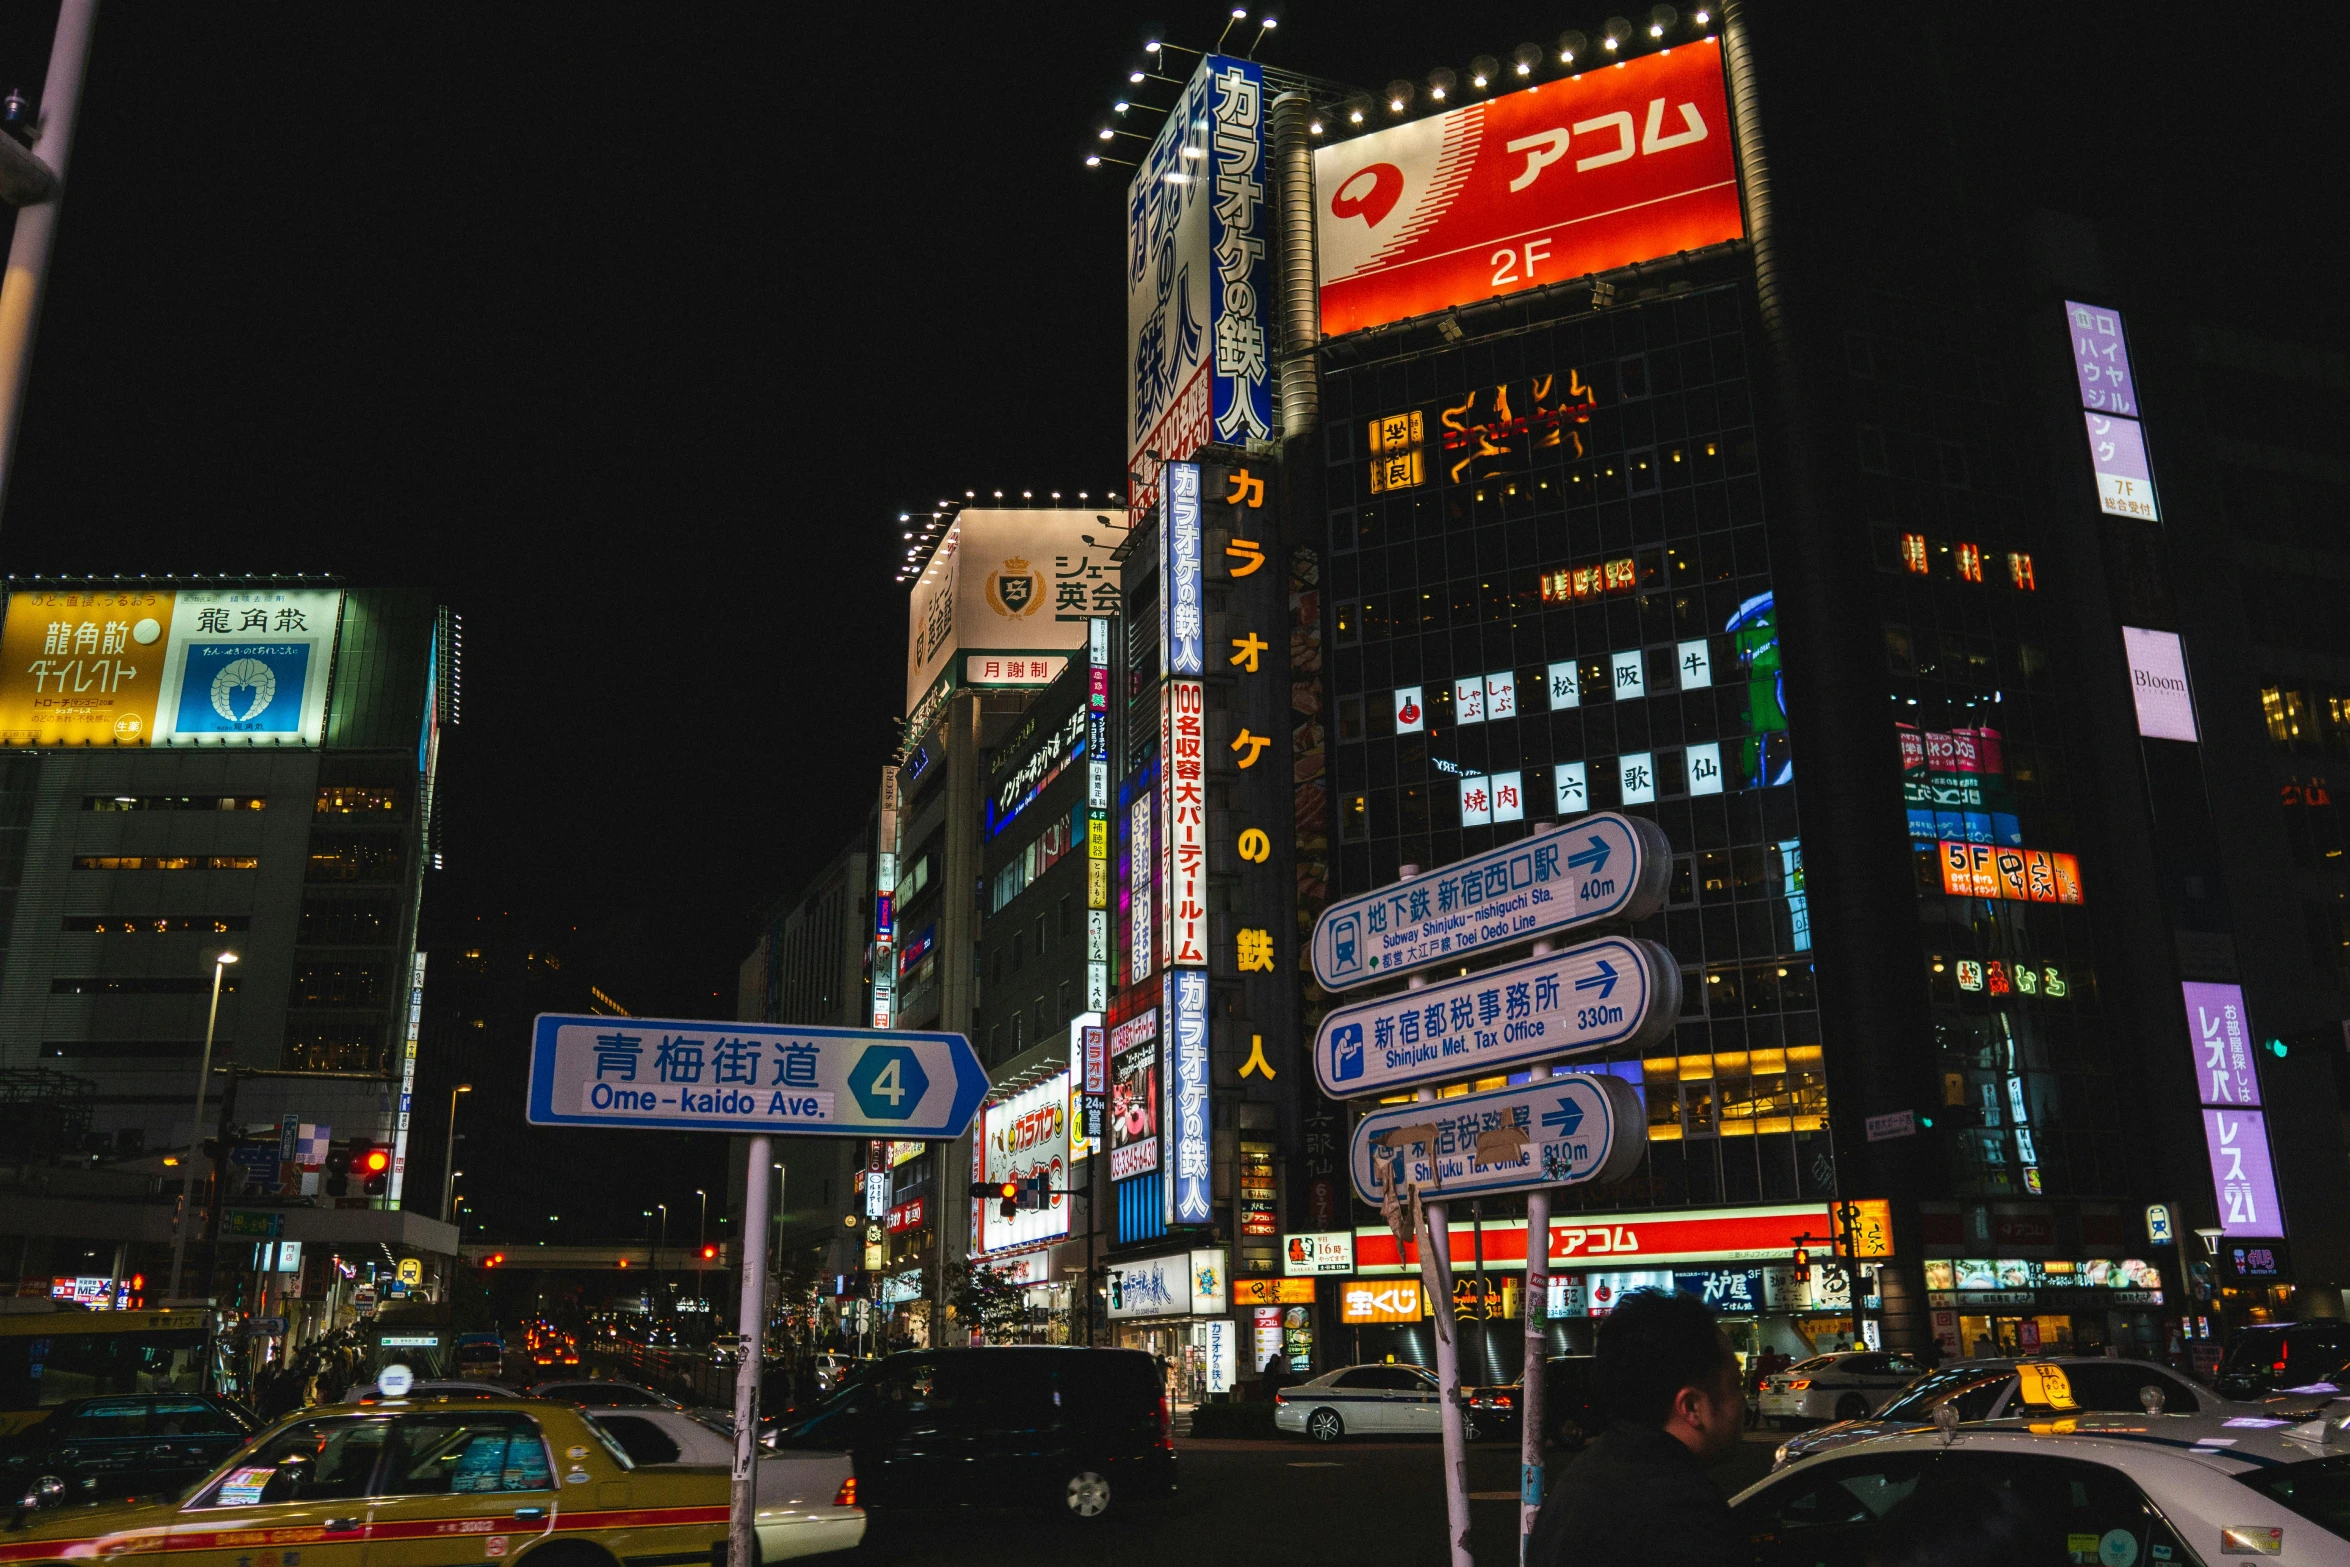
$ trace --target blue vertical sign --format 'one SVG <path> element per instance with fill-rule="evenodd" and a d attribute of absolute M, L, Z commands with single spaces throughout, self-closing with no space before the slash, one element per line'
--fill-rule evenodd
<path fill-rule="evenodd" d="M 1171 1154 L 1168 1192 L 1168 1223 L 1181 1226 L 1204 1226 L 1213 1222 L 1213 1199 L 1211 1167 L 1207 974 L 1198 968 L 1168 971 L 1162 979 L 1167 1037 L 1163 1052 Z"/>
<path fill-rule="evenodd" d="M 1167 464 L 1161 500 L 1162 518 L 1160 549 L 1162 674 L 1173 677 L 1203 675 L 1202 549 L 1199 466 L 1190 462 Z"/>
<path fill-rule="evenodd" d="M 1216 271 L 1209 345 L 1214 367 L 1213 415 L 1216 440 L 1233 445 L 1272 436 L 1269 339 L 1265 313 L 1270 300 L 1264 170 L 1265 143 L 1262 69 L 1255 62 L 1228 58 L 1214 62 L 1211 94 L 1214 129 L 1209 161 L 1212 178 L 1210 249 Z"/>

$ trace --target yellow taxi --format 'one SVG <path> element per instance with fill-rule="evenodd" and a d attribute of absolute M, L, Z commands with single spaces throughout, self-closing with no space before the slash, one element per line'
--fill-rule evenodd
<path fill-rule="evenodd" d="M 578 1407 L 539 1399 L 423 1399 L 312 1408 L 283 1420 L 177 1499 L 35 1512 L 0 1534 L 0 1567 L 164 1553 L 175 1567 L 450 1567 L 529 1556 L 535 1567 L 677 1567 L 721 1561 L 729 1516 L 729 1472 L 717 1464 L 640 1467 Z"/>

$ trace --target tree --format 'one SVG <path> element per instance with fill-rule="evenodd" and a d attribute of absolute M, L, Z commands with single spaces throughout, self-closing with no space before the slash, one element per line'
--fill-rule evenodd
<path fill-rule="evenodd" d="M 992 1341 L 1010 1327 L 1026 1322 L 1026 1288 L 1011 1271 L 982 1263 L 949 1265 L 946 1278 L 948 1300 L 960 1321 L 980 1327 Z"/>

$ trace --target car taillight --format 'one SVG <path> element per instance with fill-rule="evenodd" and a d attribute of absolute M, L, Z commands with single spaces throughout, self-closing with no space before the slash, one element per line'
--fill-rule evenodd
<path fill-rule="evenodd" d="M 1163 1389 L 1159 1394 L 1157 1406 L 1158 1434 L 1154 1446 L 1159 1449 L 1173 1451 L 1171 1406 Z"/>
<path fill-rule="evenodd" d="M 831 1503 L 836 1507 L 852 1507 L 857 1505 L 857 1481 L 853 1475 L 843 1481 Z"/>
<path fill-rule="evenodd" d="M 1812 1384 L 1809 1378 L 1790 1380 L 1785 1386 L 1787 1391 L 1799 1391 L 1807 1388 Z"/>
<path fill-rule="evenodd" d="M 1501 1407 L 1513 1407 L 1513 1400 L 1510 1394 L 1503 1393 L 1495 1396 L 1494 1402 Z"/>
<path fill-rule="evenodd" d="M 1285 1393 L 1276 1391 L 1273 1397 L 1273 1401 L 1277 1405 L 1284 1404 L 1287 1402 Z"/>

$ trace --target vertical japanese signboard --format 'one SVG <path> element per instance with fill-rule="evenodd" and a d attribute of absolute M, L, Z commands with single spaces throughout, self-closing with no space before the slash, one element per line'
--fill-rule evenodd
<path fill-rule="evenodd" d="M 1161 484 L 1160 462 L 1145 453 L 1185 456 L 1211 440 L 1237 445 L 1273 433 L 1269 316 L 1273 296 L 1270 274 L 1262 70 L 1254 62 L 1210 54 L 1204 57 L 1140 161 L 1129 188 L 1126 269 L 1128 353 L 1127 470 L 1142 480 L 1132 504 L 1151 505 Z"/>
<path fill-rule="evenodd" d="M 1162 690 L 1159 843 L 1164 893 L 1165 965 L 1171 969 L 1205 967 L 1207 936 L 1205 884 L 1206 841 L 1203 657 L 1204 632 L 1199 468 L 1192 463 L 1168 464 L 1160 533 Z"/>
<path fill-rule="evenodd" d="M 1169 969 L 1162 981 L 1166 1039 L 1162 1053 L 1167 1079 L 1169 1179 L 1165 1182 L 1168 1223 L 1174 1226 L 1205 1226 L 1213 1221 L 1213 1187 L 1211 1163 L 1207 973 L 1199 968 Z"/>
<path fill-rule="evenodd" d="M 871 1020 L 873 1028 L 888 1029 L 894 1020 L 896 963 L 894 922 L 898 828 L 898 769 L 886 766 L 882 770 L 877 841 L 872 966 Z"/>
<path fill-rule="evenodd" d="M 2158 523 L 2160 515 L 2148 460 L 2124 326 L 2117 311 L 2073 301 L 2064 302 L 2085 429 L 2098 485 L 2101 510 L 2107 514 Z"/>
<path fill-rule="evenodd" d="M 420 1033 L 426 953 L 418 950 L 412 954 L 411 982 L 402 1056 L 401 1083 L 395 1126 L 395 1144 L 388 1186 L 388 1206 L 396 1208 L 401 1205 Z M 281 1157 L 290 1158 L 293 1152 L 289 1138 L 281 1138 Z"/>
<path fill-rule="evenodd" d="M 1107 1012 L 1110 1002 L 1111 957 L 1108 702 L 1110 683 L 1110 621 L 1097 617 L 1089 629 L 1089 680 L 1085 711 L 1087 775 L 1087 985 L 1086 1010 L 1097 1013 Z M 1100 1088 L 1089 1086 L 1088 1093 L 1099 1096 Z"/>
<path fill-rule="evenodd" d="M 2221 1228 L 2226 1237 L 2282 1237 L 2285 1231 L 2275 1183 L 2256 1064 L 2242 988 L 2228 984 L 2189 982 L 2181 986 L 2193 1050 L 2197 1089 Z"/>

